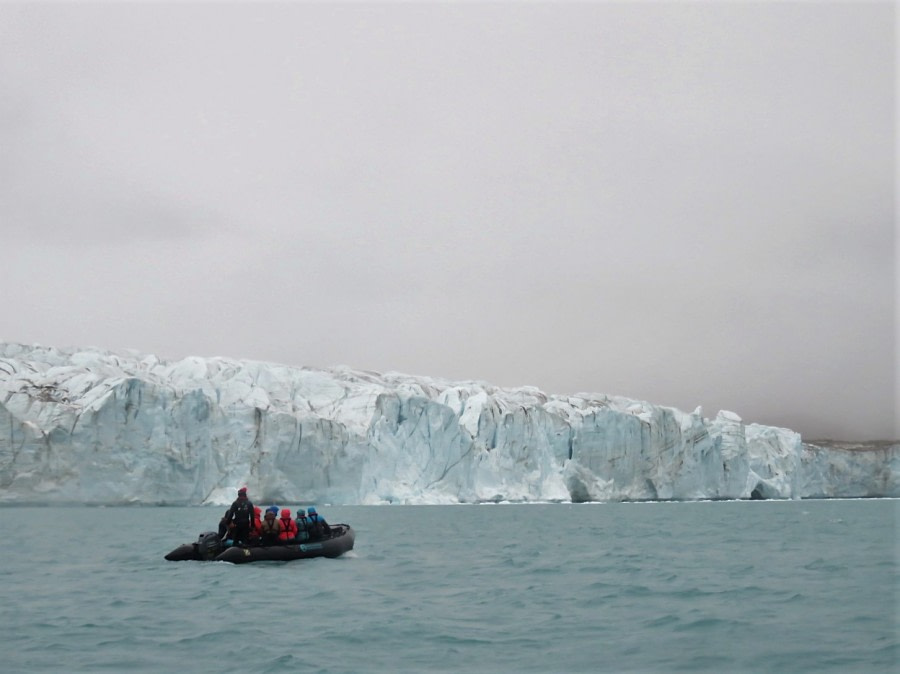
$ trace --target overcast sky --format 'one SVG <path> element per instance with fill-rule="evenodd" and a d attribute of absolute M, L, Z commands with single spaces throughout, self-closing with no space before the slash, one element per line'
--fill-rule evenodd
<path fill-rule="evenodd" d="M 713 415 L 728 408 L 748 421 L 790 427 L 810 438 L 870 439 L 899 436 L 897 412 L 895 172 L 897 19 L 895 3 L 644 3 L 367 4 L 205 3 L 186 5 L 150 4 L 0 4 L 0 341 L 140 350 L 165 357 L 224 356 L 317 367 L 338 366 L 539 387 L 550 393 L 609 392 Z"/>

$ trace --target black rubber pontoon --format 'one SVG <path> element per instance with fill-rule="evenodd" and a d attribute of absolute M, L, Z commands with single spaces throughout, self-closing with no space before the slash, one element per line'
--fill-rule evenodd
<path fill-rule="evenodd" d="M 226 547 L 215 532 L 205 532 L 200 535 L 197 542 L 179 546 L 164 557 L 167 561 L 186 561 L 190 560 L 203 561 L 224 561 L 238 564 L 260 561 L 288 561 L 320 557 L 335 558 L 353 549 L 355 537 L 353 529 L 347 524 L 330 524 L 331 534 L 318 540 L 295 544 L 245 547 L 239 546 Z"/>

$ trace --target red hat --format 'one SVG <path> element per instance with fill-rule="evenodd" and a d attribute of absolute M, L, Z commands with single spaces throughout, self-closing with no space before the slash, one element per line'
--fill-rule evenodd
<path fill-rule="evenodd" d="M 246 495 L 247 491 L 247 487 L 245 486 L 243 487 L 241 487 L 238 491 L 238 495 Z"/>
<path fill-rule="evenodd" d="M 281 517 L 284 518 L 289 518 L 291 514 L 289 509 L 285 509 L 287 508 L 281 510 Z"/>

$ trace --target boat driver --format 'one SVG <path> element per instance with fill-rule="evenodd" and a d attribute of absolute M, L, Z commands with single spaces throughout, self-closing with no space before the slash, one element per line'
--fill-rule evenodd
<path fill-rule="evenodd" d="M 247 545 L 249 542 L 249 534 L 254 518 L 254 507 L 247 497 L 247 488 L 243 487 L 238 490 L 237 498 L 225 514 L 223 520 L 227 528 L 232 530 L 231 537 L 236 545 Z"/>

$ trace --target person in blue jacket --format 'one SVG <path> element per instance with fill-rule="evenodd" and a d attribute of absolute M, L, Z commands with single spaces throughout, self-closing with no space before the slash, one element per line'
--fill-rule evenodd
<path fill-rule="evenodd" d="M 310 523 L 309 530 L 311 539 L 318 539 L 330 535 L 331 530 L 325 519 L 318 514 L 316 508 L 312 506 L 308 508 L 308 518 Z"/>
<path fill-rule="evenodd" d="M 297 542 L 302 543 L 308 541 L 310 537 L 310 522 L 304 509 L 298 508 L 296 512 L 296 518 L 295 522 L 297 527 Z"/>

